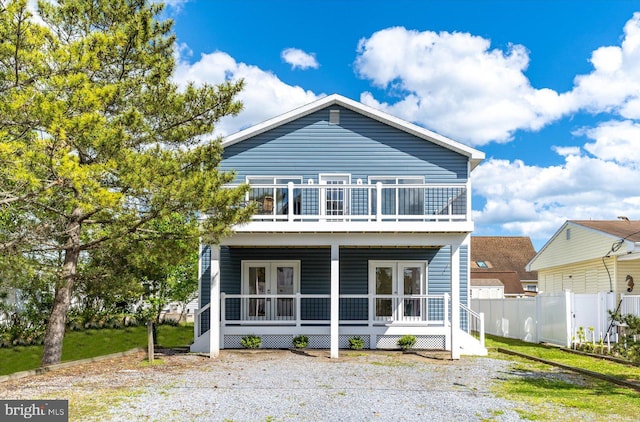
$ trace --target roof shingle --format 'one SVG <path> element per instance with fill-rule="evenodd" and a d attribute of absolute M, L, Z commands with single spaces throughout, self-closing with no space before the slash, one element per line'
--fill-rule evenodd
<path fill-rule="evenodd" d="M 486 272 L 516 272 L 520 280 L 537 280 L 538 276 L 536 271 L 526 271 L 526 264 L 537 254 L 529 237 L 517 236 L 471 236 L 471 273 Z M 478 268 L 477 261 L 485 261 L 487 264 L 487 268 Z"/>
<path fill-rule="evenodd" d="M 640 242 L 640 220 L 626 220 L 569 220 L 569 222 L 591 228 L 611 235 L 617 237 L 635 242 Z"/>

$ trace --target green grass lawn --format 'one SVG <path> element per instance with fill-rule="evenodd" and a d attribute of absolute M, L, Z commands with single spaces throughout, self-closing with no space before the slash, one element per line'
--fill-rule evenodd
<path fill-rule="evenodd" d="M 102 329 L 66 332 L 64 340 L 62 358 L 63 362 L 95 357 L 129 350 L 134 348 L 147 346 L 147 332 L 145 326 L 120 329 Z M 32 369 L 39 367 L 42 355 L 42 346 L 21 346 L 10 348 L 0 348 L 0 376 L 16 372 Z M 188 324 L 175 327 L 167 325 L 158 326 L 158 339 L 159 347 L 171 348 L 188 346 L 193 341 L 193 324 Z"/>
<path fill-rule="evenodd" d="M 513 361 L 513 369 L 522 375 L 506 378 L 499 383 L 496 392 L 504 398 L 528 404 L 536 410 L 523 410 L 520 416 L 532 420 L 589 420 L 630 421 L 637 420 L 640 409 L 640 392 L 593 378 L 577 375 L 570 380 L 558 379 L 557 374 L 565 371 L 545 364 L 505 355 L 492 350 L 489 356 Z M 640 379 L 640 368 L 568 353 L 541 345 L 493 336 L 486 336 L 486 346 L 491 349 L 500 347 L 544 359 L 633 381 Z"/>

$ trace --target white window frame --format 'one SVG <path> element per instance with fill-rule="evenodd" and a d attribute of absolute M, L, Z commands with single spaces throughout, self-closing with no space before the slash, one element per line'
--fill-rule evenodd
<path fill-rule="evenodd" d="M 409 184 L 425 184 L 425 176 L 368 176 L 368 184 L 375 184 L 379 181 L 383 181 L 384 180 L 389 181 L 393 181 L 393 183 L 385 183 L 387 184 L 400 185 L 399 180 L 414 179 L 417 181 L 414 183 L 406 183 Z"/>
<path fill-rule="evenodd" d="M 245 176 L 245 181 L 251 188 L 252 179 L 262 179 L 265 181 L 270 180 L 266 183 L 256 183 L 260 185 L 264 184 L 269 185 L 274 185 L 271 189 L 271 196 L 273 203 L 273 209 L 269 214 L 283 215 L 277 213 L 278 206 L 277 189 L 287 189 L 282 187 L 276 187 L 276 185 L 286 185 L 290 182 L 300 185 L 303 183 L 303 176 L 270 176 L 250 175 Z M 245 199 L 248 203 L 250 200 L 250 191 L 246 193 Z M 292 198 L 287 198 L 290 203 Z"/>
<path fill-rule="evenodd" d="M 277 288 L 277 267 L 291 266 L 294 270 L 293 289 L 293 294 L 300 292 L 300 260 L 242 260 L 241 281 L 242 279 L 241 290 L 241 294 L 249 294 L 246 277 L 248 276 L 249 267 L 256 267 L 263 266 L 266 268 L 265 273 L 266 281 L 267 285 L 273 287 L 272 283 L 276 283 L 275 285 Z M 272 293 L 268 292 L 264 294 L 277 294 L 277 292 Z"/>
<path fill-rule="evenodd" d="M 339 179 L 343 179 L 345 185 L 350 185 L 352 177 L 350 173 L 320 173 L 318 176 L 318 182 L 320 185 L 329 186 L 329 187 L 321 189 L 320 195 L 320 214 L 325 216 L 327 211 L 326 196 L 326 190 L 324 189 L 333 188 L 340 189 L 340 184 L 332 185 L 327 183 L 328 179 L 332 178 Z M 341 216 L 346 216 L 350 214 L 350 189 L 343 186 L 343 213 L 337 215 L 338 219 Z"/>
<path fill-rule="evenodd" d="M 249 283 L 248 276 L 250 267 L 265 267 L 265 296 L 273 296 L 273 302 L 271 298 L 261 299 L 243 299 L 241 303 L 241 311 L 242 319 L 273 321 L 280 320 L 278 313 L 279 306 L 278 295 L 277 288 L 277 267 L 293 267 L 293 293 L 281 295 L 290 297 L 281 300 L 286 300 L 290 299 L 292 304 L 292 314 L 283 319 L 289 321 L 296 319 L 296 301 L 295 297 L 300 291 L 300 260 L 241 260 L 241 291 L 242 295 L 249 295 Z M 264 301 L 265 316 L 250 316 L 251 301 Z"/>
<path fill-rule="evenodd" d="M 413 185 L 417 184 L 422 185 L 426 182 L 424 176 L 368 176 L 368 183 L 371 185 L 375 185 L 380 181 L 383 185 L 402 186 L 404 184 Z M 399 212 L 399 206 L 400 201 L 399 194 L 399 190 L 396 188 L 394 202 L 395 212 Z M 369 208 L 370 206 L 369 213 L 372 213 L 373 207 L 374 204 L 370 201 Z M 407 181 L 410 183 L 399 183 L 402 181 Z M 422 207 L 424 208 L 424 196 L 422 199 L 423 203 Z"/>
<path fill-rule="evenodd" d="M 379 321 L 405 321 L 413 318 L 404 316 L 404 306 L 400 306 L 401 301 L 396 299 L 392 300 L 392 314 L 389 318 L 377 317 L 375 314 L 376 278 L 376 267 L 392 267 L 392 295 L 397 298 L 401 296 L 405 296 L 403 283 L 400 278 L 401 274 L 401 269 L 405 267 L 413 267 L 420 266 L 422 273 L 422 277 L 419 295 L 428 295 L 428 261 L 418 260 L 368 260 L 368 284 L 371 306 L 370 313 L 372 319 Z M 425 310 L 421 308 L 420 316 L 414 319 L 419 320 L 425 316 Z"/>

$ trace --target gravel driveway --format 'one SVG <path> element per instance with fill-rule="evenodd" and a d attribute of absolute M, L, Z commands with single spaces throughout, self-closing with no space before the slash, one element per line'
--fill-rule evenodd
<path fill-rule="evenodd" d="M 101 420 L 124 421 L 152 420 L 169 421 L 475 421 L 483 420 L 510 421 L 521 420 L 515 409 L 526 409 L 526 405 L 497 398 L 490 391 L 496 379 L 510 376 L 509 362 L 494 359 L 464 357 L 459 362 L 432 355 L 377 351 L 355 352 L 342 350 L 340 360 L 329 359 L 326 351 L 308 351 L 300 352 L 280 350 L 238 351 L 225 350 L 214 360 L 191 354 L 162 356 L 160 365 L 141 364 L 142 354 L 62 370 L 0 384 L 0 397 L 11 399 L 70 399 L 71 420 Z"/>

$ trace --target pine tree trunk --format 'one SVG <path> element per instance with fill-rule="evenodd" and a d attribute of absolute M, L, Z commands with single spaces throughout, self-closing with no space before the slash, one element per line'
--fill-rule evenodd
<path fill-rule="evenodd" d="M 75 209 L 72 215 L 68 230 L 69 235 L 60 282 L 56 284 L 56 288 L 54 301 L 45 334 L 42 365 L 49 365 L 61 362 L 63 341 L 65 330 L 67 313 L 70 306 L 72 292 L 76 277 L 77 269 L 80 253 L 80 217 L 83 212 L 79 209 Z"/>

